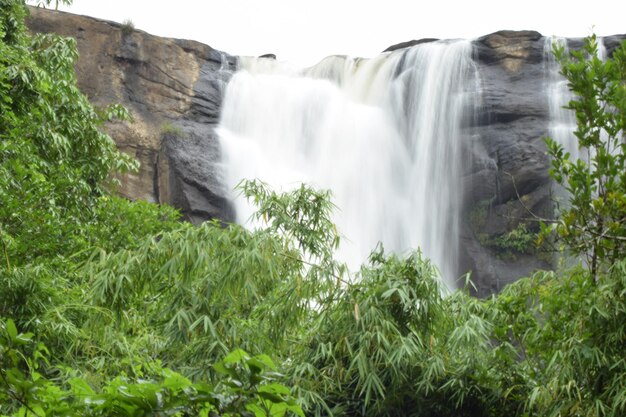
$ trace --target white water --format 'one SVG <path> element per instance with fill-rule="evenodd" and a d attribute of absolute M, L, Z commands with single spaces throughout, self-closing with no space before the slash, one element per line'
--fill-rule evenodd
<path fill-rule="evenodd" d="M 454 288 L 458 259 L 459 214 L 463 191 L 461 186 L 463 125 L 473 113 L 477 81 L 471 45 L 468 41 L 424 44 L 369 60 L 329 57 L 310 69 L 299 71 L 267 59 L 243 59 L 243 69 L 234 75 L 225 92 L 220 130 L 227 186 L 232 188 L 243 178 L 258 178 L 282 190 L 292 189 L 302 182 L 332 190 L 334 203 L 338 206 L 335 221 L 344 237 L 339 256 L 353 269 L 362 263 L 379 241 L 389 250 L 401 253 L 419 247 L 437 265 L 449 287 Z M 235 198 L 238 221 L 245 222 L 254 210 L 241 198 Z"/>
<path fill-rule="evenodd" d="M 546 37 L 544 47 L 544 61 L 547 66 L 545 73 L 547 77 L 547 84 L 546 88 L 548 100 L 549 112 L 549 134 L 552 139 L 563 146 L 564 150 L 569 153 L 572 160 L 577 160 L 580 156 L 577 139 L 574 135 L 574 131 L 576 127 L 576 119 L 573 111 L 564 108 L 572 98 L 572 95 L 568 88 L 567 80 L 560 73 L 560 65 L 552 52 L 553 45 L 557 45 L 564 48 L 566 53 L 568 52 L 567 39 L 560 37 Z"/>
<path fill-rule="evenodd" d="M 544 47 L 544 56 L 547 67 L 545 72 L 547 76 L 547 86 L 546 86 L 548 101 L 550 122 L 549 129 L 549 134 L 552 139 L 563 146 L 564 150 L 570 154 L 570 159 L 573 161 L 580 158 L 585 158 L 588 162 L 589 155 L 586 149 L 581 150 L 578 146 L 578 140 L 574 134 L 576 127 L 576 120 L 574 111 L 564 108 L 573 98 L 573 94 L 569 91 L 567 81 L 560 73 L 561 66 L 556 60 L 552 52 L 552 48 L 554 44 L 564 48 L 565 53 L 569 52 L 566 38 L 560 37 L 546 37 Z M 602 60 L 606 59 L 606 50 L 602 37 L 597 37 L 598 47 L 597 56 Z"/>

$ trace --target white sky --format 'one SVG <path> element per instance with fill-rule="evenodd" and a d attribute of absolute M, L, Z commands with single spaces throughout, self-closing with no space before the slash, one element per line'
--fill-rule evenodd
<path fill-rule="evenodd" d="M 518 0 L 514 1 L 496 0 L 248 0 L 180 0 L 170 1 L 146 0 L 74 0 L 74 4 L 64 10 L 120 22 L 130 19 L 137 28 L 156 35 L 197 40 L 234 55 L 257 55 L 275 52 L 280 60 L 288 60 L 303 64 L 313 64 L 325 56 L 335 54 L 370 57 L 395 43 L 427 37 L 446 38 L 473 38 L 503 29 L 534 29 L 545 35 L 585 36 L 594 31 L 599 35 L 606 35 L 626 33 L 626 0 Z"/>

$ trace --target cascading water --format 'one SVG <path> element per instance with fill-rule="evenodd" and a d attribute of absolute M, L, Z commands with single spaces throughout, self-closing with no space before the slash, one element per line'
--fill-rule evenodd
<path fill-rule="evenodd" d="M 594 169 L 591 160 L 594 154 L 588 149 L 578 147 L 578 138 L 574 135 L 577 125 L 574 111 L 564 108 L 574 97 L 569 90 L 567 80 L 560 74 L 561 66 L 552 53 L 554 44 L 563 49 L 565 53 L 569 53 L 567 39 L 560 37 L 547 37 L 544 44 L 544 60 L 547 66 L 545 70 L 547 85 L 547 95 L 550 121 L 549 130 L 550 137 L 564 148 L 565 152 L 570 153 L 570 160 L 584 159 L 590 170 Z M 570 196 L 568 192 L 564 187 L 555 184 L 554 197 L 555 209 L 559 211 L 570 207 L 568 200 Z M 581 260 L 579 258 L 561 254 L 555 254 L 554 263 L 563 262 L 573 265 Z M 597 40 L 597 57 L 602 60 L 606 60 L 606 49 L 600 36 Z M 603 130 L 600 137 L 605 139 L 607 134 Z"/>
<path fill-rule="evenodd" d="M 234 75 L 226 90 L 219 131 L 222 144 L 226 183 L 233 188 L 242 178 L 258 178 L 279 189 L 294 188 L 302 182 L 332 190 L 334 203 L 338 206 L 335 220 L 344 238 L 339 255 L 352 269 L 359 266 L 379 241 L 386 249 L 401 253 L 417 246 L 438 266 L 448 286 L 453 289 L 457 271 L 460 204 L 463 192 L 461 185 L 463 125 L 473 113 L 478 74 L 472 59 L 472 47 L 469 41 L 427 43 L 367 60 L 331 57 L 302 72 L 287 68 L 276 62 L 263 59 L 242 60 L 243 69 Z M 246 222 L 253 209 L 241 198 L 235 198 L 238 221 Z"/>
<path fill-rule="evenodd" d="M 546 37 L 544 45 L 544 56 L 546 80 L 546 87 L 549 111 L 549 136 L 562 146 L 565 151 L 570 154 L 570 160 L 584 159 L 588 164 L 591 157 L 589 150 L 585 148 L 581 149 L 578 145 L 578 139 L 574 133 L 577 124 L 574 111 L 564 107 L 574 98 L 569 90 L 567 81 L 560 73 L 561 68 L 552 51 L 554 44 L 564 49 L 565 54 L 569 52 L 567 39 L 562 37 Z M 557 210 L 564 205 L 567 205 L 568 193 L 558 185 L 555 189 L 555 201 L 557 205 Z M 602 60 L 606 59 L 606 50 L 602 37 L 597 37 L 597 56 Z"/>
<path fill-rule="evenodd" d="M 578 144 L 578 140 L 574 134 L 576 127 L 576 121 L 574 111 L 564 108 L 573 97 L 568 87 L 568 82 L 560 73 L 561 68 L 552 51 L 555 44 L 563 48 L 565 53 L 568 53 L 568 48 L 567 39 L 562 37 L 546 37 L 544 45 L 544 61 L 547 66 L 545 71 L 547 78 L 547 89 L 550 122 L 549 131 L 550 137 L 558 143 L 562 145 L 565 151 L 570 153 L 570 159 L 575 160 L 581 158 L 589 158 L 588 152 L 579 149 Z M 602 37 L 597 37 L 597 56 L 602 60 L 606 59 L 606 50 Z"/>
<path fill-rule="evenodd" d="M 573 133 L 576 127 L 576 122 L 574 113 L 570 110 L 564 108 L 572 98 L 571 92 L 569 90 L 567 81 L 560 73 L 561 66 L 552 52 L 554 44 L 568 52 L 567 39 L 560 37 L 546 37 L 544 45 L 544 61 L 547 67 L 545 71 L 547 85 L 546 89 L 547 93 L 549 112 L 549 136 L 558 143 L 563 146 L 564 150 L 570 153 L 571 160 L 577 160 L 580 156 L 577 139 Z"/>

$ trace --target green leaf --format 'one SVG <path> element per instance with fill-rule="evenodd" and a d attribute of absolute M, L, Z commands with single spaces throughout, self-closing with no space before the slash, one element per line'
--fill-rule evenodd
<path fill-rule="evenodd" d="M 5 323 L 5 328 L 9 337 L 9 341 L 15 342 L 18 334 L 17 329 L 13 320 L 12 319 L 8 319 Z"/>
<path fill-rule="evenodd" d="M 276 370 L 276 366 L 269 356 L 265 355 L 257 355 L 247 360 L 246 363 L 250 368 L 254 369 L 254 371 L 258 373 L 262 372 L 267 369 L 272 370 Z"/>
<path fill-rule="evenodd" d="M 286 396 L 290 394 L 290 390 L 286 387 L 283 385 L 276 383 L 273 383 L 269 384 L 263 385 L 258 388 L 258 392 L 261 393 L 269 393 L 279 395 Z"/>
<path fill-rule="evenodd" d="M 86 397 L 94 395 L 95 393 L 91 387 L 84 379 L 80 378 L 72 378 L 68 381 L 72 389 L 73 393 L 80 397 Z"/>
<path fill-rule="evenodd" d="M 250 355 L 248 353 L 241 349 L 235 349 L 226 356 L 222 361 L 225 365 L 237 363 L 241 363 L 249 360 L 250 359 Z"/>

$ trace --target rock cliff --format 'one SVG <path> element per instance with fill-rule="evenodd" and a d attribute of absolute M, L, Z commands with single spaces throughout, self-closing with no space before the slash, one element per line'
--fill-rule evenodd
<path fill-rule="evenodd" d="M 469 144 L 471 159 L 470 167 L 465 177 L 465 213 L 464 230 L 461 237 L 463 258 L 460 270 L 471 270 L 480 297 L 499 291 L 503 286 L 538 269 L 550 269 L 555 257 L 548 251 L 536 251 L 531 241 L 540 227 L 536 217 L 553 218 L 553 184 L 548 173 L 550 164 L 543 139 L 549 135 L 550 115 L 548 104 L 548 58 L 551 50 L 546 50 L 546 38 L 535 31 L 501 31 L 477 39 L 474 43 L 481 81 L 482 108 L 473 124 L 469 127 L 473 141 Z M 609 56 L 626 36 L 604 37 L 603 43 Z M 568 39 L 569 48 L 580 48 L 583 39 Z"/>
<path fill-rule="evenodd" d="M 127 107 L 133 117 L 132 121 L 107 124 L 106 128 L 122 150 L 139 160 L 141 167 L 138 173 L 120 177 L 121 185 L 119 192 L 126 197 L 170 204 L 179 208 L 187 219 L 197 223 L 212 217 L 230 221 L 235 217 L 220 181 L 218 169 L 219 149 L 214 129 L 218 121 L 223 89 L 236 65 L 236 58 L 194 41 L 160 38 L 135 29 L 130 26 L 41 8 L 30 8 L 31 15 L 27 22 L 31 30 L 40 33 L 53 33 L 75 38 L 80 55 L 75 67 L 80 88 L 97 107 L 119 102 Z"/>
<path fill-rule="evenodd" d="M 181 209 L 187 218 L 196 223 L 210 218 L 231 221 L 235 216 L 220 181 L 219 164 L 220 152 L 214 129 L 218 121 L 224 88 L 236 66 L 236 58 L 197 42 L 156 37 L 120 24 L 59 12 L 31 8 L 30 27 L 35 32 L 52 32 L 76 38 L 80 56 L 76 68 L 80 86 L 96 106 L 120 102 L 131 111 L 134 121 L 110 124 L 106 127 L 121 149 L 136 157 L 141 163 L 139 174 L 122 176 L 120 193 L 127 197 L 171 204 Z M 549 254 L 538 254 L 529 246 L 523 247 L 538 227 L 531 214 L 548 217 L 552 214 L 551 183 L 548 173 L 549 162 L 542 139 L 548 134 L 549 116 L 546 90 L 546 64 L 545 39 L 540 33 L 502 31 L 474 40 L 475 57 L 481 80 L 481 111 L 466 127 L 471 139 L 465 146 L 469 159 L 464 179 L 465 193 L 461 270 L 471 270 L 480 297 L 498 291 L 506 284 L 539 268 L 550 268 L 552 260 Z M 626 36 L 614 36 L 603 40 L 609 54 Z M 393 45 L 389 51 L 433 40 L 426 39 Z M 571 39 L 570 46 L 580 45 L 580 39 Z"/>

